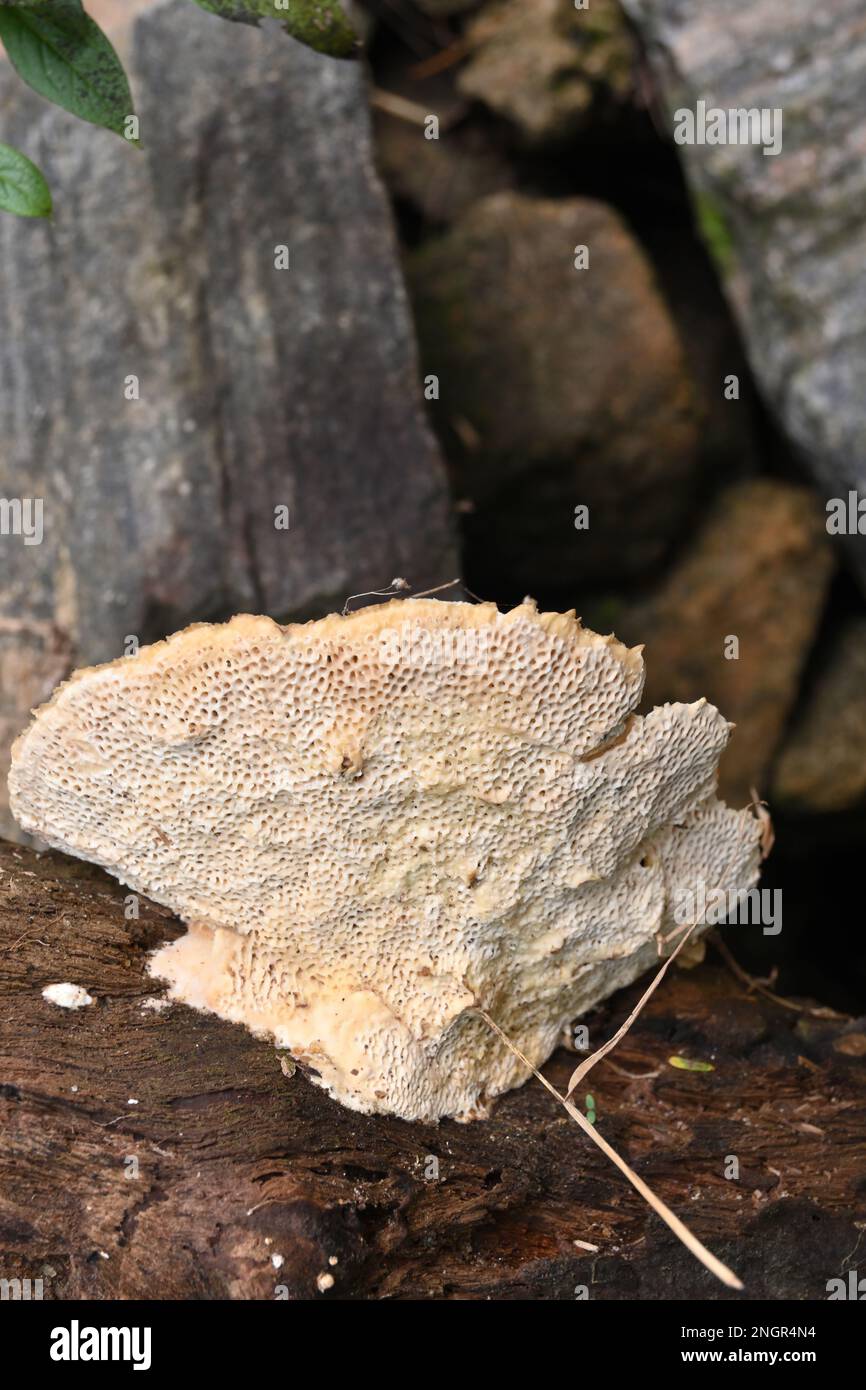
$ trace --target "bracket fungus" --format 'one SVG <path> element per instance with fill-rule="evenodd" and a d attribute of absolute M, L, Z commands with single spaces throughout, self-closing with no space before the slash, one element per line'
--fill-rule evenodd
<path fill-rule="evenodd" d="M 633 715 L 643 687 L 642 652 L 584 629 L 573 614 L 541 613 L 530 599 L 505 614 L 492 605 L 408 598 L 285 628 L 265 617 L 239 616 L 224 625 L 195 625 L 132 656 L 76 673 L 41 710 L 14 746 L 10 798 L 20 825 L 67 853 L 95 861 L 131 887 L 176 910 L 189 930 L 154 956 L 151 972 L 170 983 L 170 997 L 238 1022 L 290 1051 L 313 1079 L 349 1108 L 425 1120 L 482 1117 L 492 1097 L 526 1080 L 528 1069 L 480 1017 L 483 1008 L 536 1067 L 550 1055 L 565 1025 L 650 966 L 657 957 L 656 939 L 677 927 L 671 906 L 682 887 L 748 889 L 758 878 L 761 827 L 748 810 L 731 811 L 715 795 L 717 764 L 731 726 L 704 699 Z"/>

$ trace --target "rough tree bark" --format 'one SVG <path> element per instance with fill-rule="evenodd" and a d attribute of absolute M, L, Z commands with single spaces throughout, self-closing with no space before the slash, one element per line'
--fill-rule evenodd
<path fill-rule="evenodd" d="M 141 899 L 139 919 L 124 919 L 124 890 L 89 865 L 0 843 L 0 1278 L 43 1278 L 45 1298 L 307 1298 L 572 1299 L 580 1285 L 595 1299 L 732 1297 L 681 1246 L 535 1081 L 499 1100 L 488 1122 L 426 1126 L 349 1113 L 298 1072 L 287 1077 L 274 1048 L 234 1026 L 180 1006 L 152 1007 L 159 990 L 146 974 L 147 953 L 182 928 L 167 911 Z M 717 962 L 669 975 L 613 1057 L 600 1063 L 591 1080 L 599 1126 L 649 1183 L 746 1282 L 746 1297 L 825 1299 L 827 1281 L 864 1262 L 866 1207 L 863 1156 L 866 1121 L 866 1023 L 787 1008 L 750 992 Z M 608 1037 L 635 1002 L 640 986 L 618 996 L 589 1019 L 591 1045 Z M 44 1000 L 43 987 L 66 980 L 86 987 L 95 1002 L 74 1012 Z M 562 1090 L 575 1058 L 559 1050 L 545 1071 Z M 672 1054 L 713 1063 L 713 1072 L 684 1071 L 669 1064 Z M 739 1158 L 739 1180 L 724 1177 L 729 1155 Z"/>

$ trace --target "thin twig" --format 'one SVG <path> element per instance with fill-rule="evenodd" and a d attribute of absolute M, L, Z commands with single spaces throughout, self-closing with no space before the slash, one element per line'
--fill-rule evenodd
<path fill-rule="evenodd" d="M 453 580 L 448 582 L 413 595 L 413 598 L 421 598 L 426 597 L 457 585 L 462 585 L 464 592 L 477 603 L 482 604 L 490 601 L 484 600 L 467 588 L 462 578 L 458 577 Z"/>
<path fill-rule="evenodd" d="M 42 939 L 31 937 L 26 933 L 1 951 L 0 952 L 0 957 L 10 953 L 20 945 L 25 942 L 30 942 L 44 946 L 48 944 Z"/>
<path fill-rule="evenodd" d="M 380 88 L 374 88 L 370 93 L 370 102 L 372 106 L 398 119 L 423 128 L 426 124 L 430 113 L 422 106 L 395 93 L 386 91 Z"/>
<path fill-rule="evenodd" d="M 609 1052 L 614 1048 L 631 1027 L 646 1003 L 662 980 L 667 970 L 689 938 L 697 923 L 692 923 L 674 950 L 668 957 L 631 1013 L 612 1038 L 578 1066 L 571 1077 L 565 1099 L 569 1100 L 584 1076 Z"/>
<path fill-rule="evenodd" d="M 631 1081 L 637 1082 L 644 1081 L 656 1078 L 662 1074 L 662 1068 L 657 1068 L 644 1072 L 638 1073 L 634 1073 L 614 1062 L 608 1056 L 606 1063 L 615 1073 Z"/>
<path fill-rule="evenodd" d="M 484 1010 L 476 1006 L 475 1010 L 518 1058 L 558 1101 L 581 1128 L 618 1168 L 695 1257 L 727 1287 L 740 1290 L 744 1287 L 736 1275 L 704 1246 L 685 1225 L 629 1166 L 576 1107 L 556 1090 L 554 1086 L 538 1071 Z"/>
<path fill-rule="evenodd" d="M 717 932 L 710 933 L 710 939 L 734 975 L 751 989 L 757 991 L 763 996 L 781 1006 L 795 1012 L 822 1019 L 848 1019 L 850 1015 L 839 1013 L 826 1006 L 808 1006 L 788 999 L 775 993 L 745 971 L 734 958 L 727 945 Z"/>
<path fill-rule="evenodd" d="M 466 111 L 465 103 L 455 106 L 444 112 L 438 113 L 396 93 L 379 88 L 372 88 L 369 97 L 371 106 L 391 116 L 422 128 L 426 127 L 431 117 L 437 117 L 440 131 L 448 131 L 462 120 Z"/>
<path fill-rule="evenodd" d="M 446 70 L 464 58 L 470 50 L 471 45 L 464 36 L 455 40 L 429 57 L 414 65 L 408 69 L 408 76 L 414 80 L 422 80 Z"/>
<path fill-rule="evenodd" d="M 413 598 L 423 598 L 441 592 L 446 589 L 451 588 L 462 583 L 461 577 L 458 577 L 453 580 L 446 582 L 437 586 L 413 595 Z"/>

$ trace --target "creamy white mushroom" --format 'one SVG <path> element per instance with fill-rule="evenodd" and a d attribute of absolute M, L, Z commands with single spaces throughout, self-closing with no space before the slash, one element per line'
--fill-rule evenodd
<path fill-rule="evenodd" d="M 241 616 L 224 625 L 196 625 L 133 656 L 75 674 L 39 712 L 12 752 L 11 803 L 21 825 L 62 850 L 102 865 L 123 882 L 178 912 L 188 933 L 158 952 L 151 966 L 174 998 L 237 1022 L 289 1049 L 314 1080 L 347 1106 L 419 1119 L 480 1116 L 494 1096 L 526 1079 L 526 1070 L 474 1010 L 482 1006 L 536 1066 L 548 1058 L 565 1024 L 654 963 L 657 934 L 674 928 L 670 906 L 684 887 L 747 889 L 758 875 L 760 826 L 748 810 L 730 811 L 715 796 L 716 769 L 730 726 L 706 701 L 665 706 L 635 717 L 643 681 L 642 652 L 584 629 L 572 614 L 539 613 L 530 600 L 503 615 L 493 606 L 419 599 L 392 602 L 285 628 L 264 617 Z"/>

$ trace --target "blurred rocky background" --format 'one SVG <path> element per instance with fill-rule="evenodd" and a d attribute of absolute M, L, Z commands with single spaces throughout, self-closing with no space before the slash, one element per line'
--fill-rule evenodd
<path fill-rule="evenodd" d="M 864 1007 L 866 962 L 858 892 L 866 835 L 866 536 L 856 529 L 856 499 L 866 497 L 866 229 L 862 108 L 866 39 L 857 1 L 624 0 L 366 0 L 366 57 L 354 64 L 316 56 L 274 32 L 223 24 L 181 0 L 103 0 L 91 6 L 122 49 L 142 116 L 142 154 L 72 119 L 0 72 L 0 130 L 51 172 L 58 213 L 46 227 L 0 218 L 0 495 L 46 497 L 46 543 L 29 551 L 0 542 L 0 743 L 73 665 L 117 655 L 128 632 L 147 642 L 184 623 L 254 606 L 282 619 L 310 616 L 403 574 L 419 589 L 462 573 L 470 591 L 509 605 L 527 593 L 646 648 L 647 704 L 707 696 L 738 726 L 721 770 L 722 793 L 737 805 L 755 793 L 769 803 L 778 835 L 763 885 L 784 890 L 782 934 L 730 927 L 727 941 L 744 966 L 846 1010 Z M 676 146 L 673 111 L 696 104 L 783 109 L 783 150 L 768 158 L 757 146 Z M 827 529 L 832 498 L 848 508 L 844 535 Z M 288 537 L 273 531 L 275 504 L 292 509 Z M 292 247 L 292 270 L 274 271 L 274 246 Z M 126 374 L 140 376 L 140 400 L 124 402 Z"/>
<path fill-rule="evenodd" d="M 574 606 L 593 627 L 646 645 L 646 705 L 707 695 L 737 726 L 721 770 L 722 792 L 737 805 L 755 792 L 769 802 L 778 835 L 762 883 L 783 890 L 784 926 L 779 938 L 731 926 L 726 937 L 741 963 L 843 1007 L 863 1007 L 866 958 L 857 905 L 866 828 L 866 533 L 829 534 L 827 502 L 866 496 L 866 292 L 857 268 L 866 260 L 863 129 L 858 94 L 866 77 L 866 38 L 856 0 L 732 5 L 721 0 L 592 0 L 581 10 L 570 0 L 372 0 L 379 21 L 371 53 L 374 87 L 407 103 L 375 95 L 378 162 L 396 207 L 424 372 L 438 376 L 440 396 L 427 407 L 448 465 L 460 523 L 467 585 L 507 603 L 530 592 L 549 605 Z M 752 146 L 676 146 L 673 111 L 701 100 L 714 107 L 782 108 L 783 150 L 773 157 Z M 439 140 L 425 138 L 424 120 L 438 113 Z M 578 506 L 589 507 L 589 529 L 574 529 Z M 578 246 L 589 247 L 589 268 L 575 268 Z"/>

